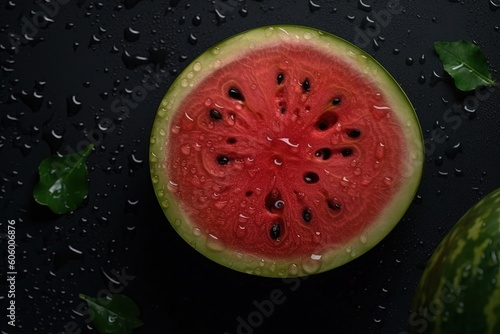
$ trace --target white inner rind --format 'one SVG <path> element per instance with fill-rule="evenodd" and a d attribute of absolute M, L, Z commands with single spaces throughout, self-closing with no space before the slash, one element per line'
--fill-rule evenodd
<path fill-rule="evenodd" d="M 343 265 L 364 253 L 381 241 L 401 219 L 412 201 L 420 182 L 424 158 L 423 140 L 419 122 L 412 106 L 406 95 L 391 75 L 372 57 L 352 44 L 331 34 L 307 27 L 283 25 L 258 28 L 240 34 L 223 41 L 202 54 L 183 70 L 167 92 L 160 104 L 153 126 L 150 145 L 150 167 L 153 185 L 159 201 L 167 218 L 183 239 L 200 252 L 214 261 L 238 271 L 270 277 L 280 277 L 301 276 L 325 271 Z M 177 200 L 173 197 L 168 188 L 169 180 L 165 157 L 172 114 L 186 97 L 202 81 L 215 70 L 244 56 L 244 52 L 279 44 L 284 42 L 297 43 L 303 45 L 308 43 L 348 62 L 358 69 L 382 91 L 389 106 L 401 124 L 407 147 L 405 160 L 401 166 L 405 178 L 376 220 L 370 224 L 363 234 L 340 247 L 330 249 L 319 256 L 315 253 L 308 257 L 278 261 L 247 254 L 239 254 L 224 248 L 211 236 L 204 233 L 187 221 Z"/>

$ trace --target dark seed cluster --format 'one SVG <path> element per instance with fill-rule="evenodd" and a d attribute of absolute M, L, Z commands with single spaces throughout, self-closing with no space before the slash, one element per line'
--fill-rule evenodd
<path fill-rule="evenodd" d="M 274 218 L 269 221 L 268 232 L 271 239 L 279 242 L 284 235 L 285 224 L 281 218 L 285 209 L 285 203 L 279 190 L 275 188 L 266 195 L 265 200 L 265 208 Z M 335 108 L 343 103 L 343 97 L 339 95 L 332 97 L 330 107 L 317 118 L 314 124 L 314 128 L 318 131 L 325 132 L 331 129 L 337 124 L 339 115 L 343 110 Z M 330 159 L 335 156 L 349 157 L 356 153 L 352 147 L 336 148 L 323 147 L 317 150 L 314 154 L 315 158 L 325 161 Z M 342 204 L 337 198 L 329 197 L 324 202 L 327 208 L 333 213 L 339 213 L 342 209 Z M 302 175 L 303 181 L 306 185 L 312 185 L 320 182 L 320 176 L 317 172 L 307 171 Z M 308 225 L 313 223 L 314 215 L 313 211 L 311 207 L 303 206 L 301 216 L 303 223 Z M 244 94 L 236 86 L 231 86 L 227 91 L 228 96 L 232 99 L 243 102 L 245 101 Z M 216 109 L 209 109 L 209 117 L 214 121 L 220 121 L 224 119 L 225 115 L 220 111 Z M 353 139 L 357 139 L 361 137 L 362 133 L 360 129 L 352 128 L 344 131 L 347 137 Z M 216 163 L 222 166 L 231 164 L 231 158 L 227 155 L 221 154 L 216 157 Z M 304 78 L 300 83 L 303 94 L 311 92 L 311 82 L 309 78 Z M 286 101 L 280 98 L 278 104 L 279 110 L 282 114 L 286 114 L 287 108 Z M 279 71 L 276 76 L 276 82 L 278 86 L 282 85 L 285 80 L 285 74 Z M 225 142 L 232 145 L 237 143 L 237 137 L 228 137 Z M 254 196 L 253 190 L 248 190 L 243 194 L 248 198 Z M 234 118 L 235 114 L 230 114 L 226 117 Z M 306 106 L 306 110 L 310 110 L 310 106 Z"/>

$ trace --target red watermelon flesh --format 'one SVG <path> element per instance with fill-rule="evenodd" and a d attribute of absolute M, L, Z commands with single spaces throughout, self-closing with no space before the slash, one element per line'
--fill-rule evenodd
<path fill-rule="evenodd" d="M 420 129 L 411 105 L 399 87 L 381 66 L 363 52 L 344 41 L 330 35 L 300 27 L 272 27 L 245 33 L 214 48 L 206 59 L 201 56 L 180 76 L 165 97 L 163 108 L 168 117 L 157 125 L 163 132 L 160 155 L 154 149 L 159 137 L 154 135 L 152 150 L 154 164 L 159 163 L 159 170 L 153 170 L 153 176 L 161 174 L 161 189 L 168 202 L 166 215 L 177 229 L 183 224 L 188 227 L 178 229 L 181 235 L 204 254 L 218 262 L 238 270 L 270 276 L 284 276 L 319 272 L 342 264 L 364 252 L 382 239 L 399 220 L 411 201 L 420 178 L 422 149 Z M 175 214 L 167 213 L 173 202 Z M 259 34 L 270 35 L 268 39 L 259 38 Z M 302 38 L 286 38 L 293 33 Z"/>

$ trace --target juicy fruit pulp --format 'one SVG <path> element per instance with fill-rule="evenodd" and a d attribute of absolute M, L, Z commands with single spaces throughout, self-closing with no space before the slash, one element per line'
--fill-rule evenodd
<path fill-rule="evenodd" d="M 156 192 L 168 219 L 184 239 L 206 256 L 224 265 L 240 271 L 267 276 L 283 276 L 304 275 L 324 271 L 343 264 L 363 253 L 380 241 L 402 217 L 413 197 L 421 176 L 423 150 L 421 132 L 412 106 L 393 78 L 371 57 L 347 42 L 332 35 L 306 27 L 275 26 L 255 29 L 233 37 L 205 52 L 181 73 L 163 99 L 154 124 L 151 140 L 151 171 Z"/>
<path fill-rule="evenodd" d="M 422 276 L 416 291 L 413 306 L 414 313 L 410 319 L 410 333 L 482 333 L 489 334 L 500 333 L 500 188 L 490 193 L 468 210 L 441 242 L 430 259 Z"/>

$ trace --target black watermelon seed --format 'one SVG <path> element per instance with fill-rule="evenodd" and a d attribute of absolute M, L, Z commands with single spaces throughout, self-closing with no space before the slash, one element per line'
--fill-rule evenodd
<path fill-rule="evenodd" d="M 270 235 L 273 240 L 277 240 L 280 237 L 281 233 L 281 224 L 279 223 L 273 223 L 273 224 L 270 229 Z"/>
<path fill-rule="evenodd" d="M 352 155 L 353 153 L 352 149 L 348 148 L 344 149 L 341 152 L 342 156 L 347 157 Z"/>
<path fill-rule="evenodd" d="M 309 223 L 312 219 L 312 212 L 310 208 L 305 208 L 302 213 L 302 219 L 305 221 L 303 222 Z"/>
<path fill-rule="evenodd" d="M 317 173 L 313 172 L 308 172 L 304 174 L 304 181 L 309 184 L 313 184 L 319 182 L 319 176 Z"/>
<path fill-rule="evenodd" d="M 302 85 L 302 89 L 305 91 L 303 92 L 308 92 L 310 89 L 310 84 L 309 79 L 306 78 L 303 82 Z"/>
<path fill-rule="evenodd" d="M 323 160 L 328 160 L 332 155 L 332 150 L 328 148 L 324 148 L 315 152 L 315 156 L 318 158 L 320 158 Z"/>
<path fill-rule="evenodd" d="M 210 112 L 210 117 L 215 120 L 220 120 L 222 119 L 222 115 L 219 111 L 215 109 L 211 109 Z"/>
<path fill-rule="evenodd" d="M 226 156 L 225 156 L 222 155 L 217 157 L 217 163 L 221 165 L 227 165 L 229 163 L 230 159 Z"/>
<path fill-rule="evenodd" d="M 246 191 L 245 194 L 246 197 L 251 197 L 253 195 L 253 191 L 249 190 L 250 191 Z"/>
<path fill-rule="evenodd" d="M 277 77 L 277 84 L 279 85 L 283 82 L 284 78 L 284 77 L 283 73 L 279 73 Z"/>
<path fill-rule="evenodd" d="M 336 114 L 332 112 L 324 112 L 326 113 L 322 114 L 316 123 L 316 128 L 320 131 L 325 131 L 333 127 L 337 122 L 338 118 Z"/>
<path fill-rule="evenodd" d="M 342 207 L 339 203 L 333 200 L 329 199 L 327 202 L 328 208 L 334 211 L 340 211 Z"/>
<path fill-rule="evenodd" d="M 229 96 L 234 99 L 241 101 L 244 101 L 244 97 L 243 96 L 239 90 L 233 87 L 231 87 L 228 92 Z"/>
<path fill-rule="evenodd" d="M 341 103 L 341 99 L 340 97 L 336 97 L 332 100 L 332 104 L 335 106 L 339 105 Z"/>
<path fill-rule="evenodd" d="M 361 131 L 357 129 L 353 129 L 355 130 L 350 131 L 348 134 L 349 137 L 353 138 L 357 138 L 361 135 Z"/>
<path fill-rule="evenodd" d="M 227 139 L 227 143 L 231 144 L 235 144 L 237 142 L 236 138 L 232 137 L 230 137 Z"/>

